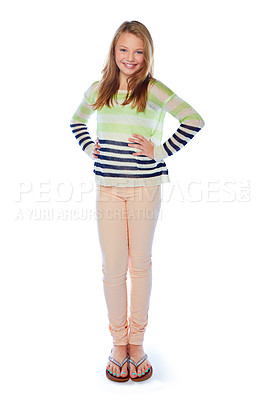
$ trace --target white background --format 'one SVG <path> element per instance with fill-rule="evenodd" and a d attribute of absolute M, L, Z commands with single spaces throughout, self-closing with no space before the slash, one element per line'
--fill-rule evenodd
<path fill-rule="evenodd" d="M 1 154 L 2 189 L 1 200 L 2 255 L 1 272 L 1 399 L 82 400 L 97 396 L 137 398 L 191 399 L 248 399 L 265 400 L 265 359 L 266 355 L 265 294 L 265 65 L 263 58 L 265 46 L 263 1 L 198 1 L 128 2 L 55 1 L 37 2 L 26 0 L 22 2 L 15 1 L 2 7 L 1 18 L 2 67 L 1 80 L 1 113 L 2 117 Z M 102 284 L 101 258 L 95 215 L 95 188 L 92 161 L 80 148 L 69 127 L 70 120 L 90 83 L 99 80 L 114 32 L 126 20 L 137 20 L 145 24 L 153 37 L 155 48 L 155 76 L 196 109 L 203 116 L 206 126 L 183 150 L 166 160 L 171 182 L 163 185 L 162 206 L 154 240 L 153 257 L 153 286 L 144 347 L 155 370 L 151 380 L 137 384 L 131 381 L 122 385 L 109 381 L 105 376 L 105 370 L 112 345 Z M 163 141 L 173 134 L 179 125 L 168 113 L 165 121 Z M 95 140 L 95 126 L 91 120 L 90 134 Z"/>

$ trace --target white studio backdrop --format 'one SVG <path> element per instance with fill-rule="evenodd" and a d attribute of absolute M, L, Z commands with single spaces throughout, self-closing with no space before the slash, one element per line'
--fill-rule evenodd
<path fill-rule="evenodd" d="M 114 399 L 126 395 L 128 399 L 152 397 L 170 399 L 173 395 L 181 400 L 200 399 L 265 399 L 265 254 L 264 250 L 265 198 L 265 126 L 265 65 L 263 54 L 265 34 L 262 1 L 204 1 L 125 2 L 55 1 L 37 2 L 27 1 L 3 5 L 1 29 L 3 55 L 1 79 L 2 143 L 1 149 L 2 191 L 1 223 L 3 232 L 1 274 L 1 381 L 0 392 L 2 400 L 21 399 L 86 399 L 95 393 Z M 155 76 L 196 109 L 203 117 L 206 125 L 184 149 L 166 160 L 171 181 L 162 187 L 162 205 L 154 240 L 153 257 L 153 285 L 144 348 L 155 371 L 152 379 L 139 384 L 130 381 L 122 386 L 106 380 L 105 369 L 112 345 L 102 284 L 101 258 L 95 214 L 95 187 L 92 161 L 80 148 L 70 129 L 70 120 L 90 84 L 99 79 L 112 38 L 119 25 L 126 20 L 137 20 L 145 24 L 153 37 L 155 48 Z M 175 119 L 166 114 L 163 141 L 179 127 Z M 89 132 L 96 139 L 96 119 L 89 120 Z"/>

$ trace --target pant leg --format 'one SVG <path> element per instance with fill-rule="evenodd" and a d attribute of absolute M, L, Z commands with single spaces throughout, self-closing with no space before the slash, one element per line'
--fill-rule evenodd
<path fill-rule="evenodd" d="M 148 323 L 148 314 L 150 297 L 152 285 L 152 247 L 155 230 L 161 204 L 161 185 L 149 187 L 139 187 L 135 188 L 135 192 L 134 198 L 128 199 L 127 204 L 128 223 L 129 245 L 129 268 L 131 280 L 131 297 L 129 323 L 129 343 L 137 345 L 143 344 L 145 330 Z"/>
<path fill-rule="evenodd" d="M 99 239 L 102 255 L 103 288 L 108 311 L 109 329 L 113 339 L 113 344 L 120 345 L 124 345 L 128 343 L 127 297 L 127 288 L 126 284 L 128 265 L 128 243 L 127 222 L 125 216 L 125 202 L 124 198 L 120 197 L 114 187 L 109 187 L 96 185 L 96 201 L 97 223 Z"/>

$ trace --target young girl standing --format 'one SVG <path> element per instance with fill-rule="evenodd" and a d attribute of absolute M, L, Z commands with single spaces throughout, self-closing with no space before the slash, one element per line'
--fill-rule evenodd
<path fill-rule="evenodd" d="M 96 202 L 98 235 L 102 254 L 103 287 L 108 313 L 109 329 L 113 339 L 113 345 L 106 370 L 106 375 L 109 379 L 119 382 L 126 382 L 130 377 L 135 381 L 147 380 L 152 374 L 152 367 L 143 348 L 144 335 L 148 320 L 149 302 L 152 284 L 152 246 L 155 229 L 161 204 L 161 183 L 170 182 L 167 167 L 163 159 L 174 154 L 190 141 L 204 125 L 202 117 L 186 102 L 160 81 L 153 78 L 153 41 L 147 28 L 138 21 L 125 21 L 117 30 L 111 43 L 108 57 L 100 81 L 93 82 L 84 94 L 84 98 L 71 119 L 70 126 L 83 151 L 94 160 L 94 170 L 96 186 Z M 172 136 L 162 144 L 163 124 L 166 111 L 180 122 L 180 126 Z M 87 128 L 88 119 L 97 109 L 97 140 L 93 141 Z M 127 286 L 126 282 L 128 269 L 131 277 L 130 312 L 128 316 Z"/>

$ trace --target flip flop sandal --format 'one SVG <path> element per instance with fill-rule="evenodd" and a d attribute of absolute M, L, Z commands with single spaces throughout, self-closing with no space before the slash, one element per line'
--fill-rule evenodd
<path fill-rule="evenodd" d="M 153 372 L 153 370 L 151 366 L 148 371 L 149 372 L 144 373 L 144 375 L 134 378 L 130 378 L 134 381 L 142 381 L 146 380 L 150 378 Z M 137 362 L 139 363 L 137 363 L 133 360 L 129 358 L 128 361 L 128 365 L 131 362 L 136 367 L 136 371 L 139 365 L 147 359 L 148 355 L 146 353 L 145 355 L 142 359 Z"/>
<path fill-rule="evenodd" d="M 127 382 L 129 379 L 130 378 L 129 373 L 129 367 L 128 369 L 128 373 L 126 377 L 122 377 L 121 374 L 119 374 L 120 376 L 118 377 L 113 374 L 111 374 L 106 368 L 106 374 L 107 378 L 113 381 L 120 382 Z M 121 364 L 116 360 L 110 356 L 109 355 L 108 359 L 121 368 L 123 367 L 124 363 L 128 361 L 129 357 L 128 353 L 127 355 L 124 360 L 123 360 Z"/>

